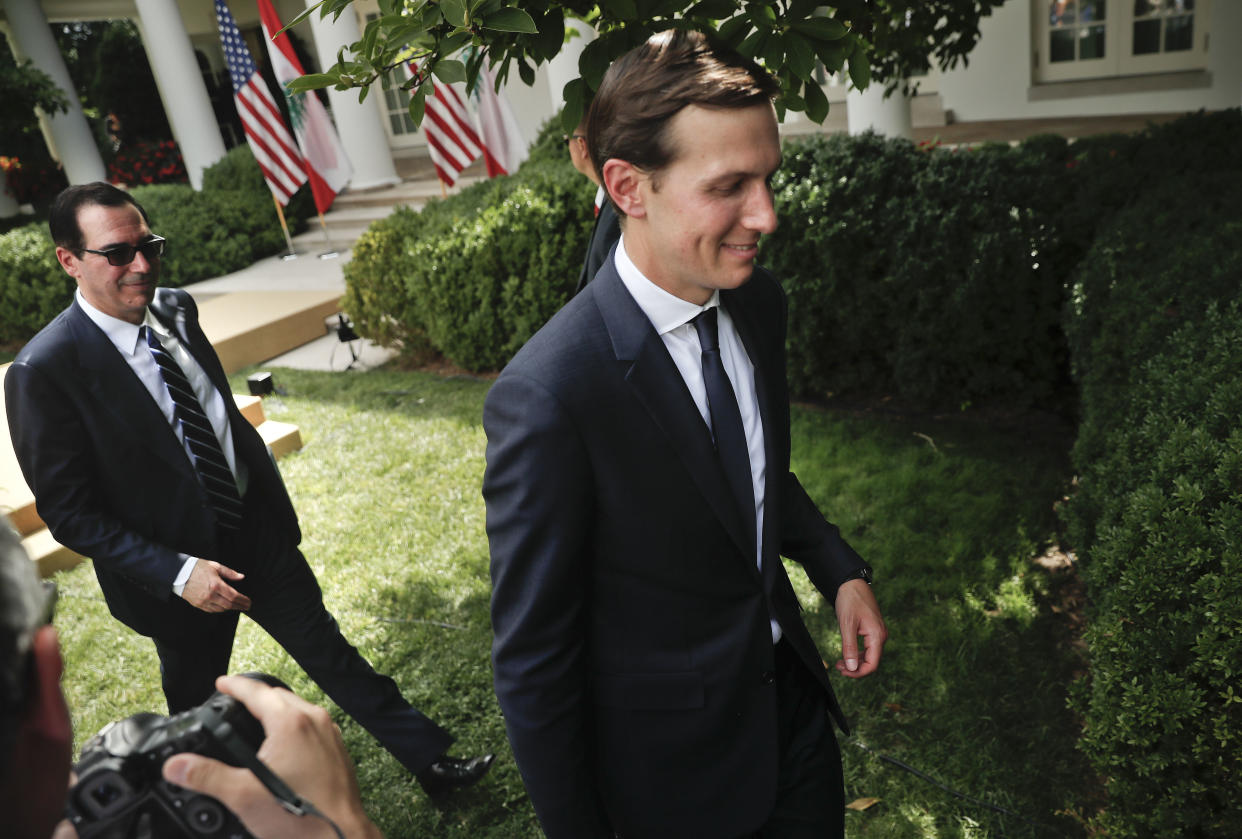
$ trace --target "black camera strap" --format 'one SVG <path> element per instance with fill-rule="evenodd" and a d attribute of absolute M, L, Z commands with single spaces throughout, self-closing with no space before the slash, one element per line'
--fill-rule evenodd
<path fill-rule="evenodd" d="M 277 800 L 285 810 L 298 817 L 312 816 L 321 819 L 333 829 L 339 839 L 344 839 L 344 835 L 338 826 L 310 802 L 297 795 L 286 783 L 258 758 L 254 751 L 240 748 L 241 739 L 227 736 L 232 733 L 232 726 L 225 722 L 218 731 L 222 736 L 220 741 L 224 748 L 239 766 L 249 769 L 263 785 Z"/>

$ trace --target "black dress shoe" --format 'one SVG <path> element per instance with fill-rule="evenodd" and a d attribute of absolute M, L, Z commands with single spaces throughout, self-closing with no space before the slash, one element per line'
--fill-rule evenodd
<path fill-rule="evenodd" d="M 437 798 L 457 789 L 468 787 L 478 782 L 488 771 L 494 759 L 493 753 L 466 759 L 442 755 L 426 768 L 416 773 L 416 777 L 423 789 L 430 797 Z"/>

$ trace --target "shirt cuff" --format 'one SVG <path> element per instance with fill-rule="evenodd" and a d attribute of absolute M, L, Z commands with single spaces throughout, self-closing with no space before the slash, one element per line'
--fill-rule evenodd
<path fill-rule="evenodd" d="M 181 554 L 183 564 L 172 586 L 174 593 L 178 596 L 183 596 L 183 590 L 194 568 L 198 558 L 185 554 Z"/>

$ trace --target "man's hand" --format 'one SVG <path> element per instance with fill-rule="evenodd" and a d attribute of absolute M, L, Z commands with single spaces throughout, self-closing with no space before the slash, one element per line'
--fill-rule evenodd
<path fill-rule="evenodd" d="M 243 579 L 244 575 L 219 563 L 199 558 L 196 562 L 182 592 L 182 597 L 193 606 L 205 612 L 216 613 L 232 610 L 243 611 L 250 608 L 251 602 L 250 598 L 233 588 L 227 581 L 237 581 Z"/>
<path fill-rule="evenodd" d="M 878 603 L 870 586 L 864 580 L 848 580 L 840 586 L 836 595 L 835 608 L 838 618 L 842 641 L 842 659 L 836 662 L 836 668 L 843 675 L 850 678 L 861 678 L 877 670 L 888 633 Z M 864 639 L 863 652 L 860 658 L 858 642 L 859 635 Z"/>
<path fill-rule="evenodd" d="M 356 776 L 339 730 L 325 710 L 289 692 L 246 677 L 222 676 L 216 682 L 217 689 L 239 699 L 261 723 L 266 736 L 257 753 L 260 760 L 298 794 L 335 823 L 349 839 L 383 839 L 380 832 L 364 813 Z M 297 816 L 287 812 L 249 769 L 232 767 L 210 758 L 188 753 L 171 756 L 163 765 L 163 776 L 168 782 L 214 797 L 227 806 L 257 839 L 313 839 L 335 837 L 328 824 L 313 816 Z"/>

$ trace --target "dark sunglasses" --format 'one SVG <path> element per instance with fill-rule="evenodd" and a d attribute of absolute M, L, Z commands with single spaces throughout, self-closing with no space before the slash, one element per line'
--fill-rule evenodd
<path fill-rule="evenodd" d="M 162 257 L 166 241 L 163 237 L 155 236 L 137 245 L 122 244 L 101 250 L 82 248 L 80 252 L 95 254 L 105 257 L 110 265 L 118 267 L 129 265 L 134 259 L 137 252 L 141 251 L 145 259 L 149 262 L 156 261 Z"/>

